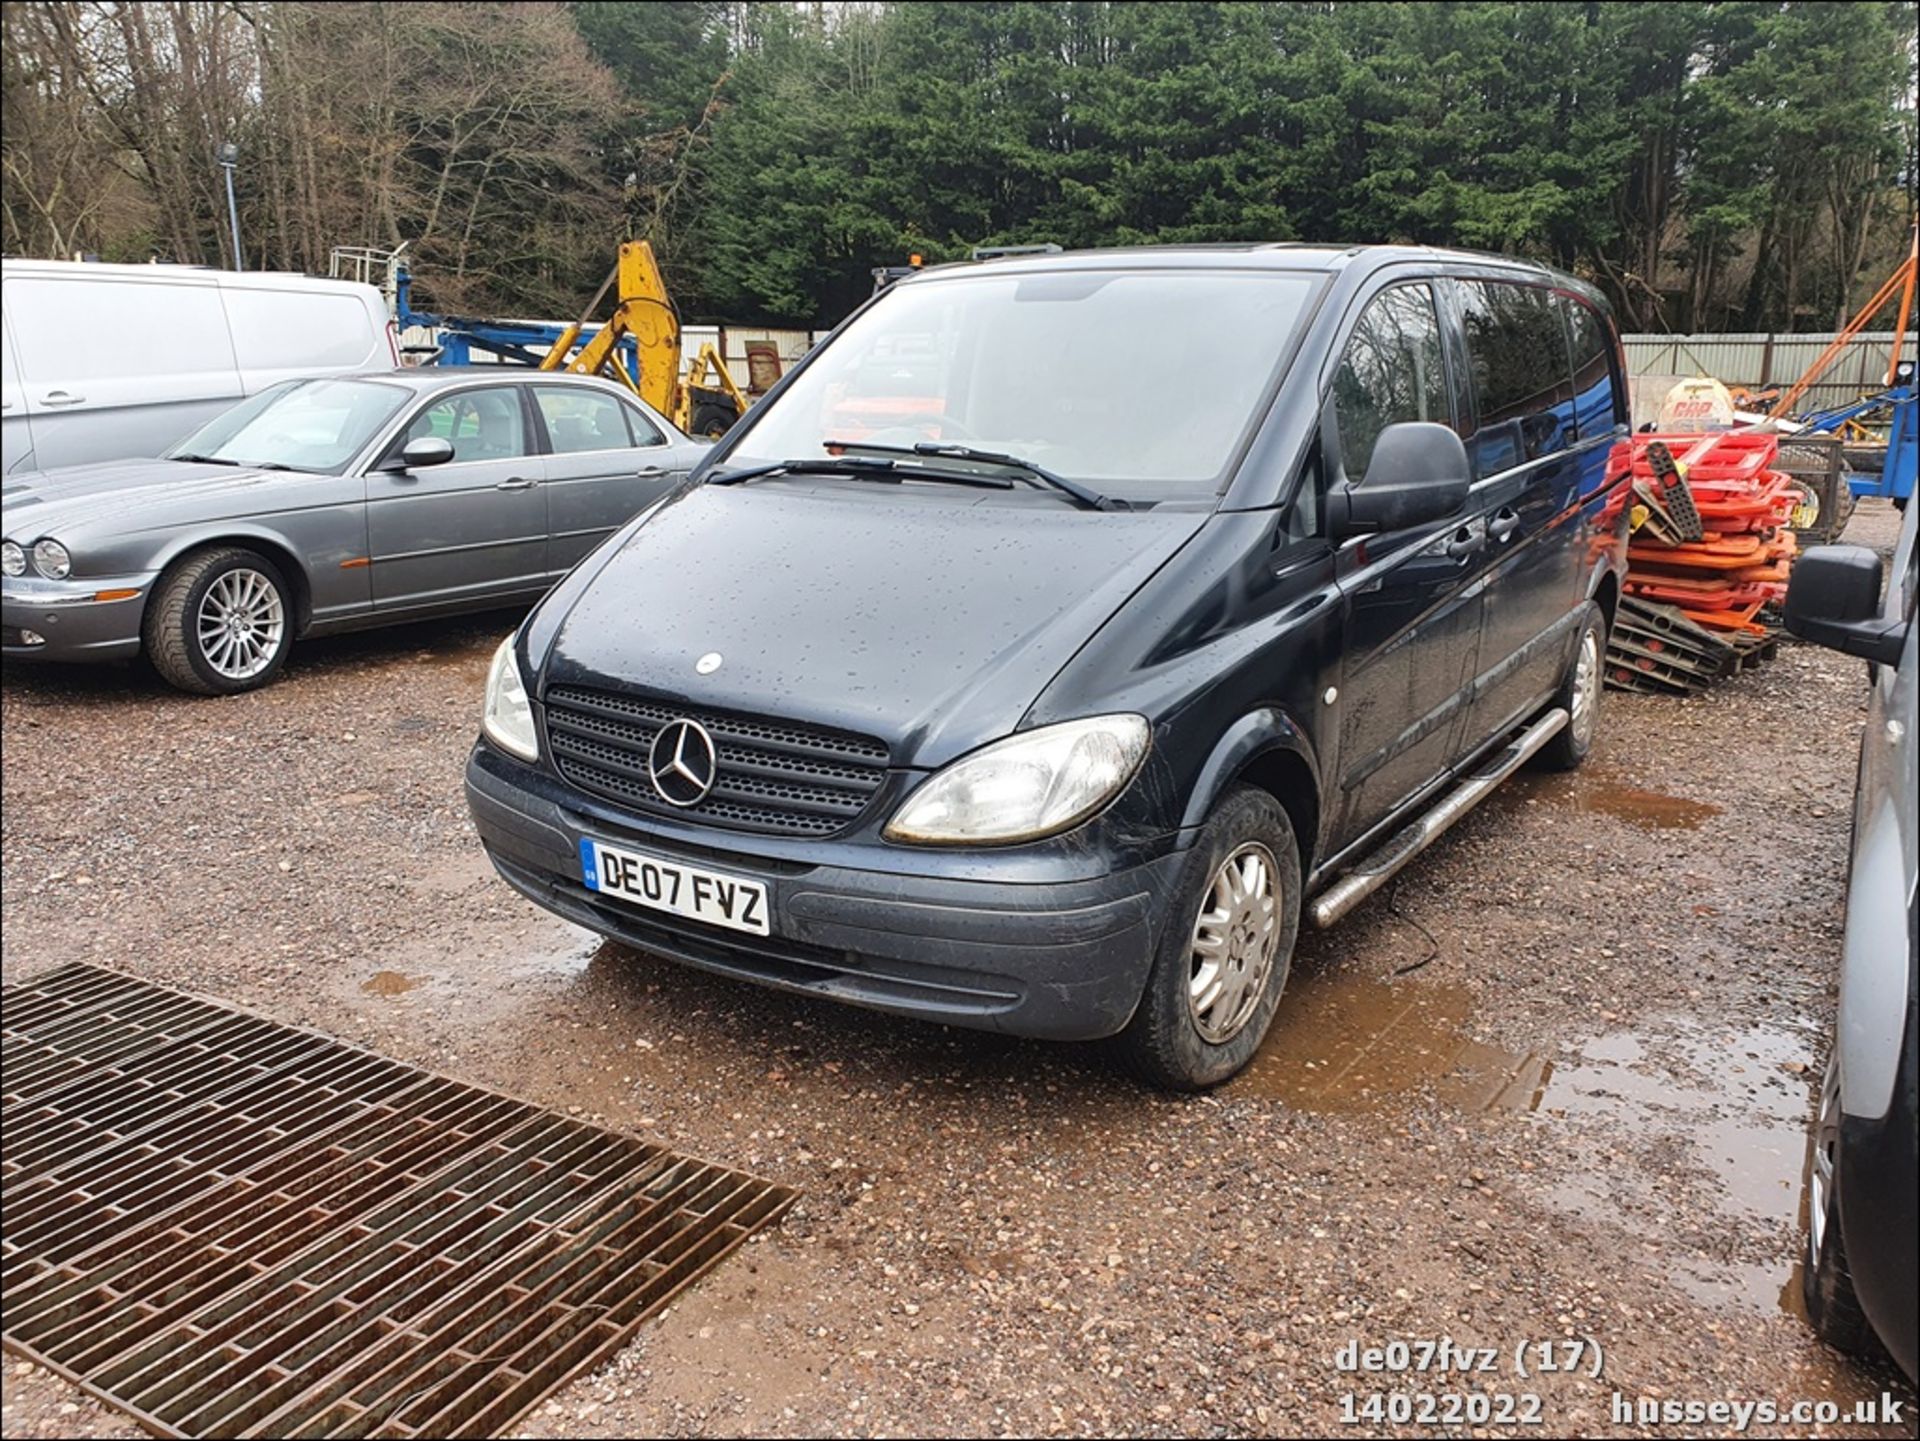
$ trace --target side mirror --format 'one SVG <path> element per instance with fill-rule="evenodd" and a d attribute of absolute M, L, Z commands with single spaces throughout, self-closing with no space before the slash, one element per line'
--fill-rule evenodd
<path fill-rule="evenodd" d="M 1466 450 L 1458 434 L 1448 426 L 1433 422 L 1400 422 L 1384 428 L 1377 438 L 1364 478 L 1335 488 L 1327 497 L 1331 532 L 1336 540 L 1357 534 L 1403 530 L 1447 518 L 1465 508 L 1470 485 L 1470 470 Z"/>
<path fill-rule="evenodd" d="M 450 441 L 436 436 L 422 436 L 409 441 L 403 449 L 397 461 L 389 463 L 386 469 L 399 470 L 409 470 L 434 466 L 450 462 L 454 457 L 454 447 Z"/>
<path fill-rule="evenodd" d="M 1785 606 L 1785 625 L 1789 632 L 1801 638 L 1878 664 L 1897 665 L 1903 647 L 1905 622 L 1881 616 L 1882 560 L 1877 553 L 1860 546 L 1833 545 L 1811 548 L 1793 563 Z"/>

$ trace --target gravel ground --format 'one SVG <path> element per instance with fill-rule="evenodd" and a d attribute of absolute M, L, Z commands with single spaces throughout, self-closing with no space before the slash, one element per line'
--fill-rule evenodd
<path fill-rule="evenodd" d="M 282 683 L 241 699 L 190 701 L 137 670 L 7 671 L 4 684 L 4 973 L 9 980 L 84 957 L 224 998 L 797 1186 L 805 1195 L 787 1221 L 683 1295 L 615 1360 L 531 1414 L 524 1435 L 1394 1432 L 1384 1421 L 1342 1425 L 1344 1407 L 1388 1390 L 1537 1392 L 1546 1434 L 1634 1434 L 1612 1420 L 1611 1395 L 1699 1401 L 1902 1398 L 1907 1419 L 1872 1434 L 1912 1435 L 1913 1393 L 1889 1368 L 1845 1361 L 1814 1341 L 1797 1312 L 1795 1273 L 1805 1125 L 1833 1011 L 1850 797 L 1864 696 L 1860 663 L 1789 643 L 1772 663 L 1693 700 L 1608 695 L 1597 756 L 1578 776 L 1519 778 L 1333 933 L 1305 937 L 1275 1032 L 1250 1074 L 1206 1099 L 1149 1095 L 1115 1073 L 1101 1048 L 1048 1046 L 926 1027 L 705 977 L 598 940 L 530 907 L 489 876 L 467 823 L 458 781 L 491 645 L 513 620 L 500 615 L 314 643 L 297 650 Z M 55 1377 L 9 1357 L 0 1427 L 9 1436 L 139 1434 Z M 1444 1337 L 1501 1353 L 1497 1375 L 1382 1377 L 1339 1370 L 1342 1345 Z M 1576 1336 L 1600 1343 L 1603 1375 L 1513 1374 L 1515 1343 Z M 1849 538 L 1890 547 L 1894 513 L 1864 505 Z"/>

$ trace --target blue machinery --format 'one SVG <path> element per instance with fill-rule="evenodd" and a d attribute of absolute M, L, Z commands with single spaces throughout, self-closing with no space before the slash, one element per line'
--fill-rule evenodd
<path fill-rule="evenodd" d="M 1915 488 L 1916 470 L 1920 465 L 1920 401 L 1916 401 L 1916 387 L 1909 366 L 1906 384 L 1888 393 L 1893 407 L 1893 418 L 1886 462 L 1877 485 L 1873 484 L 1871 477 L 1856 477 L 1852 483 L 1855 495 L 1866 494 L 1890 497 L 1903 502 L 1911 497 Z"/>
<path fill-rule="evenodd" d="M 1879 474 L 1852 474 L 1847 479 L 1853 496 L 1879 496 L 1904 501 L 1913 494 L 1920 457 L 1920 409 L 1912 361 L 1899 365 L 1899 385 L 1847 405 L 1801 417 L 1804 430 L 1796 433 L 1831 433 L 1846 423 L 1888 406 L 1892 416 L 1885 461 Z"/>
<path fill-rule="evenodd" d="M 403 263 L 395 267 L 393 278 L 395 317 L 400 329 L 418 326 L 440 331 L 441 343 L 425 356 L 422 363 L 440 365 L 471 365 L 476 350 L 515 364 L 539 366 L 545 350 L 560 341 L 570 326 L 452 316 L 413 310 L 410 303 L 411 275 Z M 615 345 L 614 363 L 627 373 L 637 391 L 641 377 L 638 347 L 632 335 L 625 335 Z M 600 331 L 597 326 L 581 329 L 575 339 L 581 349 Z M 539 353 L 528 347 L 541 346 Z"/>

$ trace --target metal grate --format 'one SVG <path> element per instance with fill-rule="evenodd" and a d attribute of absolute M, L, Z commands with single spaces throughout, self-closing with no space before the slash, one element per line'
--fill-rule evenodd
<path fill-rule="evenodd" d="M 886 777 L 888 750 L 879 740 L 830 730 L 674 704 L 619 692 L 555 686 L 544 695 L 547 741 L 561 775 L 579 787 L 648 812 L 765 833 L 817 836 L 836 833 L 858 818 Z M 698 721 L 715 740 L 718 776 L 710 796 L 691 808 L 677 808 L 661 799 L 649 775 L 649 751 L 660 727 L 679 717 Z"/>
<path fill-rule="evenodd" d="M 0 1164 L 0 1306 L 6 1344 L 62 1373 L 164 1436 L 439 1436 L 499 1434 L 557 1386 L 618 1348 L 650 1313 L 792 1203 L 793 1191 L 250 1014 L 81 963 L 4 990 L 0 1115 L 7 1142 Z"/>
<path fill-rule="evenodd" d="M 1804 524 L 1796 526 L 1796 533 L 1808 545 L 1831 542 L 1842 532 L 1855 506 L 1848 486 L 1843 444 L 1839 437 L 1824 435 L 1782 436 L 1773 468 L 1803 487 L 1808 502 Z"/>

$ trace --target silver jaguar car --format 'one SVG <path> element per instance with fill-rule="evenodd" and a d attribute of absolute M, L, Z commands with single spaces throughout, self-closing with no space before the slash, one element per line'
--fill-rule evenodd
<path fill-rule="evenodd" d="M 706 449 L 612 381 L 518 370 L 424 369 L 363 377 L 293 380 L 263 391 L 215 418 L 162 458 L 114 462 L 13 476 L 0 487 L 0 648 L 7 660 L 112 660 L 145 653 L 164 679 L 183 690 L 216 695 L 260 687 L 279 671 L 294 638 L 533 600 L 614 529 L 681 481 Z"/>

